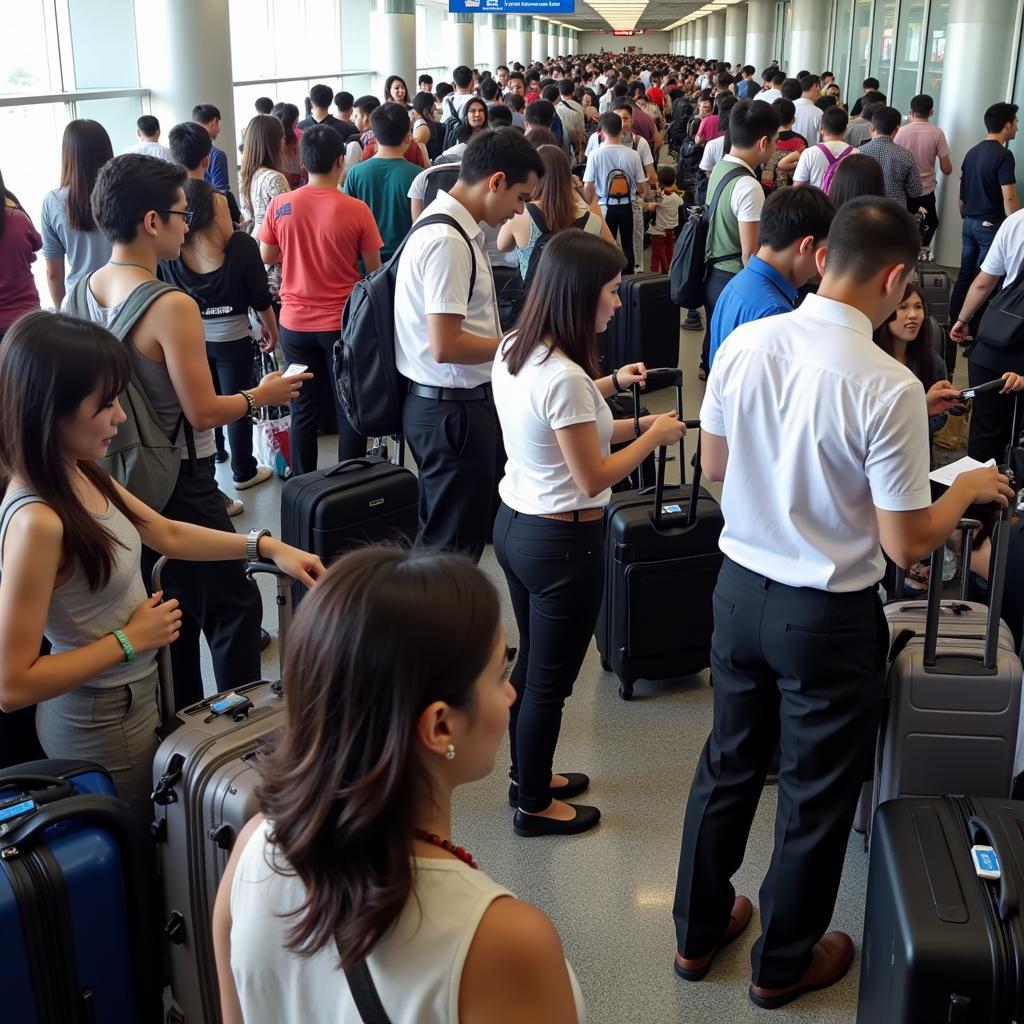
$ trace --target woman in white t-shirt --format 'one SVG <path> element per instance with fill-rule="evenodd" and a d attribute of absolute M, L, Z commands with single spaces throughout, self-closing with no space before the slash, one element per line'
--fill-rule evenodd
<path fill-rule="evenodd" d="M 361 1015 L 357 995 L 360 980 L 375 989 L 387 1019 L 394 1022 L 531 1021 L 540 1024 L 583 1024 L 583 999 L 554 927 L 541 911 L 517 899 L 478 868 L 469 853 L 452 843 L 452 790 L 491 773 L 515 695 L 507 676 L 515 652 L 505 644 L 498 593 L 482 572 L 465 557 L 421 549 L 367 547 L 347 554 L 320 578 L 296 617 L 282 678 L 288 694 L 284 723 L 265 762 L 260 809 L 238 836 L 217 896 L 212 920 L 223 1024 L 352 1024 L 382 1017 Z"/>
<path fill-rule="evenodd" d="M 564 702 L 570 694 L 595 626 L 604 586 L 603 512 L 613 485 L 626 476 L 659 446 L 676 444 L 686 430 L 673 413 L 641 418 L 638 438 L 632 420 L 614 421 L 605 398 L 647 377 L 643 363 L 631 364 L 597 380 L 597 332 L 603 332 L 619 305 L 618 288 L 625 259 L 616 245 L 582 231 L 568 230 L 556 234 L 545 246 L 536 273 L 544 287 L 531 288 L 514 331 L 499 344 L 492 370 L 493 394 L 507 452 L 506 472 L 498 487 L 502 503 L 494 527 L 495 553 L 507 579 L 520 637 L 520 657 L 510 678 L 517 695 L 510 720 L 511 773 L 510 804 L 516 808 L 512 826 L 519 836 L 575 834 L 595 826 L 600 816 L 598 809 L 564 802 L 589 787 L 586 774 L 551 774 Z M 610 444 L 632 441 L 611 455 Z"/>

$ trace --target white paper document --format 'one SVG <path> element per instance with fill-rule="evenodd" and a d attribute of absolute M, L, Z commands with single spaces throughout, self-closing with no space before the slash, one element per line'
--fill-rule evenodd
<path fill-rule="evenodd" d="M 970 457 L 965 457 L 933 471 L 928 475 L 930 480 L 949 487 L 960 474 L 981 468 L 997 466 L 995 459 L 991 459 L 984 463 L 978 461 Z"/>

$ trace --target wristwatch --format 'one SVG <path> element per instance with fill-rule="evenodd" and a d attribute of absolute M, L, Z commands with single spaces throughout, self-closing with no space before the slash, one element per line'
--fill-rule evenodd
<path fill-rule="evenodd" d="M 260 555 L 258 549 L 259 541 L 265 536 L 271 536 L 270 530 L 264 529 L 254 529 L 249 532 L 246 539 L 246 559 L 251 562 L 260 561 Z"/>

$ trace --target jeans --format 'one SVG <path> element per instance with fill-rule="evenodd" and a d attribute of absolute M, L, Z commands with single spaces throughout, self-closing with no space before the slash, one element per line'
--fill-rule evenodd
<path fill-rule="evenodd" d="M 970 457 L 983 463 L 993 457 L 998 464 L 1004 461 L 1010 441 L 1015 398 L 996 391 L 978 393 L 972 401 L 967 451 Z M 980 341 L 974 347 L 968 359 L 968 382 L 972 387 L 1000 377 L 1007 371 L 1024 372 L 1024 353 L 994 350 Z"/>
<path fill-rule="evenodd" d="M 260 679 L 261 664 L 259 647 L 263 605 L 256 584 L 246 578 L 243 559 L 226 561 L 195 562 L 174 560 L 166 568 L 161 578 L 165 599 L 178 598 L 183 613 L 179 639 L 170 645 L 176 709 L 203 699 L 199 636 L 202 631 L 210 647 L 218 691 L 222 691 Z M 164 517 L 231 533 L 235 532 L 215 480 L 212 458 L 203 458 L 192 464 L 184 460 L 173 493 L 162 511 Z M 159 554 L 148 547 L 143 547 L 142 568 L 147 589 Z"/>
<path fill-rule="evenodd" d="M 715 306 L 726 286 L 736 274 L 713 266 L 709 271 L 706 279 L 705 292 L 705 307 L 706 319 L 704 337 L 702 343 L 700 362 L 700 368 L 707 373 L 709 368 L 711 329 L 712 319 Z"/>
<path fill-rule="evenodd" d="M 965 217 L 962 226 L 962 250 L 959 274 L 953 287 L 950 302 L 950 319 L 953 323 L 958 319 L 968 291 L 991 245 L 999 225 L 996 221 L 986 222 L 977 218 Z M 975 329 L 980 318 L 980 314 L 971 320 L 972 335 L 976 333 Z"/>
<path fill-rule="evenodd" d="M 832 917 L 856 805 L 874 747 L 881 712 L 889 634 L 879 598 L 874 588 L 852 593 L 835 593 L 787 586 L 750 571 L 726 558 L 713 596 L 715 624 L 712 645 L 714 708 L 712 729 L 699 760 L 687 803 L 673 911 L 678 952 L 689 959 L 705 955 L 717 944 L 728 922 L 736 894 L 731 879 L 740 868 L 767 770 L 777 748 L 781 748 L 774 850 L 758 899 L 762 932 L 751 953 L 753 984 L 770 988 L 790 986 L 800 978 Z"/>
<path fill-rule="evenodd" d="M 550 780 L 565 700 L 571 695 L 573 686 L 591 640 L 604 590 L 604 542 L 602 521 L 574 523 L 521 514 L 502 504 L 495 523 L 495 554 L 507 580 L 519 634 L 519 655 L 510 680 L 517 694 L 510 720 L 511 778 L 519 783 L 520 809 L 534 813 L 544 811 L 551 803 Z"/>
<path fill-rule="evenodd" d="M 206 349 L 215 391 L 219 395 L 230 395 L 253 387 L 253 342 L 247 337 L 239 340 L 224 342 L 207 342 Z M 257 464 L 253 454 L 253 425 L 251 417 L 245 415 L 225 427 L 230 446 L 232 475 L 235 482 L 250 480 L 255 475 Z M 217 427 L 217 448 L 222 451 L 222 428 Z"/>
<path fill-rule="evenodd" d="M 626 259 L 626 265 L 624 273 L 632 273 L 635 265 L 634 240 L 634 217 L 632 203 L 620 203 L 603 207 L 606 222 L 613 239 L 617 239 L 622 249 Z"/>
<path fill-rule="evenodd" d="M 338 331 L 314 332 L 297 332 L 282 326 L 279 330 L 281 343 L 287 362 L 305 364 L 314 379 L 305 381 L 298 395 L 291 403 L 291 418 L 290 441 L 293 473 L 297 476 L 317 470 L 317 430 L 322 408 L 332 405 L 337 415 L 338 432 L 338 462 L 366 455 L 366 439 L 352 428 L 341 407 L 334 384 L 333 346 L 340 336 Z"/>
<path fill-rule="evenodd" d="M 919 197 L 908 199 L 908 208 L 913 215 L 922 207 L 926 212 L 924 221 L 921 226 L 920 235 L 922 246 L 930 246 L 939 224 L 936 203 L 936 196 L 934 192 Z"/>

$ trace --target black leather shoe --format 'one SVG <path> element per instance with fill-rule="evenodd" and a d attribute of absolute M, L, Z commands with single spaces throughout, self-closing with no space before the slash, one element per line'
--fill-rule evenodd
<path fill-rule="evenodd" d="M 265 629 L 261 628 L 260 631 L 260 638 L 259 649 L 261 653 L 269 646 L 271 638 L 269 634 Z"/>
<path fill-rule="evenodd" d="M 576 813 L 574 819 L 563 821 L 517 810 L 513 817 L 513 830 L 516 835 L 522 837 L 534 837 L 550 835 L 562 836 L 579 834 L 596 826 L 600 819 L 600 811 L 595 807 L 580 805 L 573 805 Z"/>
<path fill-rule="evenodd" d="M 226 463 L 229 458 L 229 452 L 221 450 L 216 452 L 213 457 L 215 463 L 220 464 Z"/>
<path fill-rule="evenodd" d="M 589 777 L 582 773 L 555 773 L 561 774 L 568 780 L 568 784 L 560 787 L 551 787 L 549 791 L 552 799 L 566 800 L 579 795 L 588 789 L 590 782 Z M 519 802 L 519 789 L 517 783 L 510 783 L 508 798 L 511 808 L 518 808 Z"/>

